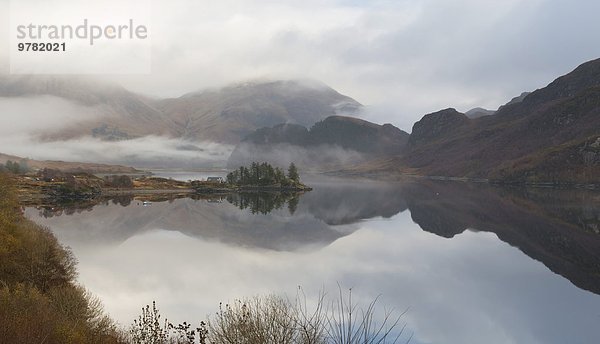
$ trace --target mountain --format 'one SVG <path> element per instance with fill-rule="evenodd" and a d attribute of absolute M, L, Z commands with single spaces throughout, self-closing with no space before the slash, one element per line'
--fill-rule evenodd
<path fill-rule="evenodd" d="M 460 129 L 470 124 L 469 118 L 465 115 L 452 108 L 448 108 L 437 112 L 426 115 L 419 121 L 414 124 L 408 142 L 410 147 L 417 147 L 425 144 L 429 144 L 445 137 L 451 136 Z"/>
<path fill-rule="evenodd" d="M 472 119 L 495 114 L 496 111 L 492 110 L 488 110 L 480 107 L 478 107 L 465 112 L 466 116 Z"/>
<path fill-rule="evenodd" d="M 253 161 L 266 161 L 279 165 L 286 165 L 293 162 L 304 168 L 328 169 L 334 166 L 341 166 L 347 163 L 354 163 L 375 157 L 389 155 L 403 150 L 407 143 L 409 134 L 389 124 L 380 125 L 356 118 L 344 116 L 331 116 L 316 123 L 309 129 L 303 126 L 295 124 L 280 124 L 273 127 L 267 127 L 259 129 L 246 137 L 234 150 L 228 162 L 228 166 L 233 167 L 241 166 Z"/>
<path fill-rule="evenodd" d="M 395 157 L 377 160 L 355 168 L 353 172 L 363 173 L 388 174 L 402 171 L 424 175 L 481 178 L 517 183 L 600 183 L 600 58 L 583 64 L 570 73 L 557 79 L 548 85 L 502 107 L 494 115 L 471 119 L 453 109 L 448 109 L 425 116 L 413 126 L 408 148 L 404 153 L 399 152 Z"/>
<path fill-rule="evenodd" d="M 216 90 L 188 94 L 179 98 L 164 100 L 158 103 L 159 109 L 174 122 L 176 136 L 188 138 L 211 140 L 215 142 L 235 144 L 258 128 L 276 125 L 282 123 L 288 123 L 306 126 L 335 114 L 358 114 L 361 104 L 323 84 L 310 81 L 274 81 L 272 82 L 253 82 L 240 84 Z"/>
<path fill-rule="evenodd" d="M 464 113 L 466 116 L 472 119 L 481 117 L 486 116 L 494 115 L 496 112 L 504 107 L 522 102 L 531 92 L 523 92 L 518 96 L 514 97 L 507 103 L 501 106 L 500 106 L 498 110 L 490 110 L 479 107 L 474 108 Z"/>
<path fill-rule="evenodd" d="M 15 98 L 48 96 L 62 99 L 93 111 L 94 115 L 83 117 L 72 123 L 67 123 L 59 130 L 47 130 L 41 136 L 48 140 L 61 140 L 87 136 L 97 137 L 106 140 L 125 140 L 150 135 L 156 135 L 202 141 L 236 144 L 244 137 L 256 129 L 281 123 L 295 123 L 306 126 L 335 114 L 358 114 L 363 105 L 325 85 L 314 81 L 278 81 L 250 82 L 208 91 L 192 93 L 173 99 L 152 99 L 127 90 L 118 85 L 82 77 L 66 76 L 6 76 L 0 77 L 0 97 Z M 51 115 L 53 109 L 47 109 Z"/>
<path fill-rule="evenodd" d="M 158 135 L 169 134 L 172 126 L 169 119 L 153 106 L 154 100 L 131 92 L 115 84 L 78 76 L 52 76 L 30 75 L 18 76 L 6 75 L 0 77 L 0 97 L 13 98 L 32 98 L 46 96 L 62 99 L 77 105 L 82 109 L 90 107 L 95 115 L 87 117 L 83 117 L 72 123 L 65 123 L 62 129 L 45 131 L 42 135 L 46 140 L 58 140 L 74 138 L 84 136 L 92 136 L 107 140 L 120 140 L 153 134 Z M 53 109 L 48 108 L 49 115 L 53 115 Z"/>
<path fill-rule="evenodd" d="M 344 116 L 331 116 L 314 124 L 309 131 L 305 126 L 290 124 L 280 124 L 270 128 L 266 127 L 257 130 L 242 140 L 246 143 L 269 145 L 281 143 L 303 146 L 335 145 L 360 152 L 378 155 L 396 152 L 406 146 L 409 134 L 390 124 L 380 125 L 356 118 Z"/>

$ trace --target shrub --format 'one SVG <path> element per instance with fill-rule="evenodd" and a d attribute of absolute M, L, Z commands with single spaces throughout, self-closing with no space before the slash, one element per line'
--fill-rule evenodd
<path fill-rule="evenodd" d="M 8 343 L 118 343 L 122 341 L 111 320 L 103 314 L 99 301 L 82 288 L 75 284 L 76 270 L 76 261 L 70 250 L 62 247 L 49 229 L 40 226 L 24 218 L 20 210 L 8 176 L 0 174 L 0 341 Z"/>
<path fill-rule="evenodd" d="M 308 307 L 306 299 L 300 288 L 295 302 L 291 302 L 286 298 L 274 295 L 237 300 L 229 304 L 220 304 L 217 313 L 209 319 L 207 323 L 202 322 L 198 328 L 191 330 L 191 325 L 185 322 L 177 326 L 171 324 L 165 319 L 163 323 L 155 303 L 142 309 L 142 315 L 132 324 L 130 332 L 130 340 L 137 344 L 155 343 L 220 344 L 355 344 L 396 343 L 403 335 L 404 327 L 399 327 L 400 321 L 404 313 L 385 312 L 378 323 L 376 315 L 377 298 L 363 309 L 353 302 L 351 289 L 346 295 L 340 290 L 338 298 L 328 303 L 325 294 L 321 293 L 314 307 Z"/>

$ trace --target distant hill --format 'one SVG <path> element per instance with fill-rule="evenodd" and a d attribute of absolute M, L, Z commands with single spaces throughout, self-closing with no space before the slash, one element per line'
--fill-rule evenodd
<path fill-rule="evenodd" d="M 522 92 L 519 96 L 512 98 L 509 102 L 502 106 L 500 106 L 499 111 L 502 107 L 515 104 L 522 102 L 531 92 Z"/>
<path fill-rule="evenodd" d="M 428 175 L 481 178 L 486 178 L 508 182 L 591 183 L 600 183 L 600 59 L 582 64 L 572 72 L 557 79 L 547 86 L 517 99 L 502 107 L 494 115 L 471 119 L 453 109 L 449 109 L 427 115 L 415 124 L 409 142 L 409 149 L 392 157 L 376 160 L 353 169 L 362 173 L 395 173 L 399 171 Z"/>
<path fill-rule="evenodd" d="M 167 135 L 171 133 L 172 122 L 153 106 L 154 100 L 131 92 L 118 85 L 78 76 L 6 75 L 0 77 L 0 97 L 14 98 L 44 96 L 51 96 L 64 99 L 78 105 L 94 108 L 98 115 L 91 118 L 82 118 L 75 123 L 65 123 L 63 128 L 57 131 L 45 131 L 42 136 L 47 139 L 54 140 L 68 139 L 85 136 L 91 136 L 107 140 L 121 140 L 153 134 L 158 135 Z M 53 116 L 52 109 L 48 109 L 48 115 Z"/>
<path fill-rule="evenodd" d="M 69 162 L 59 161 L 42 161 L 19 157 L 0 153 L 0 164 L 5 164 L 8 160 L 22 164 L 24 161 L 28 167 L 32 169 L 41 169 L 46 168 L 64 171 L 65 172 L 77 172 L 100 173 L 111 173 L 120 174 L 135 173 L 139 171 L 131 167 L 117 165 L 113 165 L 90 163 Z"/>
<path fill-rule="evenodd" d="M 306 81 L 273 81 L 243 83 L 219 89 L 193 93 L 172 99 L 151 99 L 110 84 L 95 82 L 83 78 L 39 76 L 0 76 L 0 97 L 27 97 L 48 95 L 93 108 L 99 115 L 68 124 L 62 129 L 41 133 L 46 140 L 93 136 L 106 140 L 122 140 L 148 135 L 161 135 L 198 141 L 203 140 L 237 145 L 229 160 L 229 165 L 246 164 L 252 160 L 264 160 L 272 163 L 287 164 L 293 161 L 306 166 L 318 166 L 318 170 L 339 170 L 345 173 L 376 175 L 397 175 L 403 173 L 440 176 L 478 178 L 518 183 L 600 183 L 600 59 L 585 63 L 541 89 L 515 97 L 492 114 L 490 110 L 476 109 L 464 114 L 450 108 L 426 115 L 413 126 L 410 136 L 390 124 L 379 125 L 353 118 L 361 113 L 361 104 L 321 83 Z"/>
<path fill-rule="evenodd" d="M 469 118 L 464 114 L 460 113 L 452 108 L 447 109 L 426 115 L 419 121 L 414 124 L 408 141 L 410 147 L 418 147 L 423 145 L 427 145 L 447 137 L 451 136 L 462 128 L 470 124 Z"/>
<path fill-rule="evenodd" d="M 513 97 L 509 102 L 505 104 L 500 106 L 498 110 L 488 110 L 488 109 L 477 107 L 465 112 L 465 115 L 470 118 L 473 119 L 485 116 L 489 116 L 493 115 L 497 113 L 497 111 L 503 108 L 503 107 L 519 103 L 523 101 L 527 95 L 528 95 L 532 92 L 522 92 L 519 96 Z"/>
<path fill-rule="evenodd" d="M 295 124 L 280 124 L 273 127 L 262 128 L 247 136 L 234 150 L 228 162 L 228 166 L 235 167 L 253 161 L 267 161 L 275 164 L 284 165 L 294 162 L 303 167 L 322 169 L 326 167 L 339 166 L 379 156 L 384 156 L 396 153 L 403 150 L 407 143 L 409 134 L 389 124 L 380 125 L 356 118 L 344 116 L 331 116 L 316 123 L 309 129 L 303 126 Z"/>
<path fill-rule="evenodd" d="M 492 110 L 488 110 L 480 107 L 478 107 L 465 112 L 466 116 L 473 119 L 473 118 L 477 118 L 485 116 L 489 116 L 495 114 L 496 111 Z"/>
<path fill-rule="evenodd" d="M 281 123 L 294 123 L 307 126 L 334 114 L 358 114 L 362 106 L 356 101 L 339 93 L 326 85 L 313 81 L 279 81 L 249 82 L 214 90 L 192 93 L 173 99 L 152 99 L 129 91 L 117 85 L 81 77 L 67 76 L 2 76 L 0 80 L 0 97 L 21 97 L 52 96 L 67 100 L 79 105 L 93 107 L 99 115 L 92 118 L 83 118 L 75 123 L 66 123 L 63 129 L 44 132 L 42 136 L 50 140 L 59 140 L 90 136 L 106 140 L 123 140 L 150 135 L 157 135 L 201 141 L 235 144 L 256 129 Z"/>
<path fill-rule="evenodd" d="M 251 82 L 223 88 L 218 90 L 187 94 L 179 98 L 160 101 L 158 107 L 175 125 L 174 129 L 176 136 L 187 138 L 203 139 L 224 143 L 238 143 L 243 138 L 258 128 L 276 125 L 282 123 L 297 124 L 307 126 L 334 114 L 358 114 L 361 104 L 321 83 L 304 81 L 275 81 L 271 82 Z"/>

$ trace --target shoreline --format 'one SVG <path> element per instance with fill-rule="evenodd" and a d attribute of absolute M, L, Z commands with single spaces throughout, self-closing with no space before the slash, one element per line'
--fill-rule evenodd
<path fill-rule="evenodd" d="M 220 183 L 209 183 L 203 182 L 199 184 L 170 180 L 162 178 L 144 178 L 142 183 L 129 187 L 120 187 L 101 186 L 97 184 L 89 184 L 90 179 L 84 179 L 82 183 L 70 186 L 63 182 L 47 182 L 25 177 L 16 176 L 14 179 L 19 201 L 22 205 L 61 204 L 80 202 L 92 202 L 96 200 L 107 199 L 114 197 L 128 196 L 133 198 L 156 197 L 164 196 L 195 197 L 202 198 L 221 197 L 233 194 L 252 193 L 304 193 L 313 189 L 302 184 L 291 187 L 282 187 L 278 185 L 256 186 L 249 185 L 245 186 L 232 185 Z"/>
<path fill-rule="evenodd" d="M 467 183 L 480 184 L 485 184 L 497 186 L 532 188 L 561 189 L 575 189 L 600 190 L 600 183 L 587 183 L 562 181 L 554 182 L 539 182 L 517 181 L 481 178 L 444 176 L 411 174 L 369 173 L 333 171 L 335 172 L 324 172 L 320 174 L 331 177 L 350 179 L 361 179 L 377 181 L 385 181 L 396 182 L 408 179 L 423 179 L 439 181 L 446 181 Z"/>

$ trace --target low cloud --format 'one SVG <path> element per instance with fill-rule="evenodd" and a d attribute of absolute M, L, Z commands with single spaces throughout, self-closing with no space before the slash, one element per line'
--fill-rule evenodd
<path fill-rule="evenodd" d="M 53 160 L 119 164 L 140 167 L 222 167 L 234 147 L 210 142 L 193 141 L 156 136 L 148 136 L 125 141 L 104 141 L 89 136 L 76 139 L 48 141 L 42 140 L 42 135 L 50 131 L 54 131 L 67 127 L 76 126 L 78 122 L 88 121 L 103 115 L 100 108 L 80 105 L 53 96 L 43 96 L 39 97 L 0 98 L 0 152 L 40 160 Z"/>
<path fill-rule="evenodd" d="M 354 163 L 365 160 L 365 156 L 361 153 L 334 145 L 326 145 L 312 146 L 308 148 L 283 143 L 271 145 L 257 145 L 244 143 L 237 146 L 227 163 L 228 167 L 233 168 L 244 165 L 245 166 L 255 161 L 267 162 L 276 166 L 287 168 L 292 162 L 298 166 L 302 171 L 313 170 L 323 170 L 339 168 L 350 163 Z"/>
<path fill-rule="evenodd" d="M 56 130 L 78 122 L 90 120 L 101 116 L 101 112 L 99 108 L 95 107 L 82 106 L 61 98 L 52 96 L 36 96 L 33 97 L 0 98 L 0 136 L 4 137 L 25 134 L 38 135 L 51 130 Z"/>
<path fill-rule="evenodd" d="M 30 135 L 1 137 L 0 144 L 4 153 L 35 159 L 120 164 L 144 168 L 157 167 L 184 167 L 188 168 L 209 167 L 222 167 L 234 147 L 210 142 L 189 142 L 177 139 L 154 136 L 148 136 L 132 140 L 108 142 L 89 137 L 63 141 L 41 142 Z M 190 146 L 197 148 L 190 150 Z"/>

